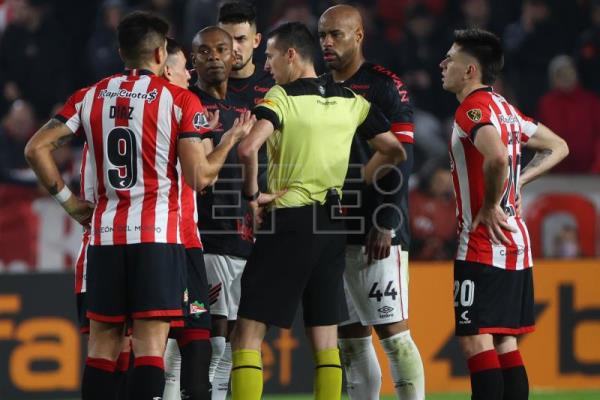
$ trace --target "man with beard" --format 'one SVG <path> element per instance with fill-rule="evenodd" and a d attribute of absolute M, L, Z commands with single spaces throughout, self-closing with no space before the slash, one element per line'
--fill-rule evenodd
<path fill-rule="evenodd" d="M 422 360 L 410 333 L 408 323 L 408 252 L 409 240 L 408 207 L 408 179 L 413 165 L 413 117 L 406 89 L 399 77 L 383 67 L 365 61 L 362 51 L 364 31 L 360 14 L 353 6 L 339 5 L 327 9 L 320 18 L 318 31 L 325 62 L 331 71 L 327 79 L 339 82 L 361 95 L 381 109 L 391 123 L 391 130 L 403 144 L 408 158 L 374 185 L 356 187 L 346 183 L 345 190 L 353 189 L 360 194 L 358 207 L 348 207 L 349 215 L 362 218 L 364 228 L 356 230 L 354 226 L 346 225 L 356 234 L 348 234 L 344 279 L 346 296 L 350 317 L 339 326 L 339 343 L 342 361 L 346 372 L 349 398 L 363 400 L 378 399 L 381 385 L 381 371 L 372 342 L 370 325 L 374 327 L 389 361 L 398 399 L 424 399 L 424 377 Z M 355 134 L 352 145 L 350 163 L 361 166 L 367 163 L 373 152 L 367 141 Z M 349 168 L 346 182 L 360 181 L 359 169 Z"/>
<path fill-rule="evenodd" d="M 253 242 L 252 219 L 248 209 L 248 204 L 240 198 L 242 183 L 242 172 L 236 152 L 231 152 L 225 162 L 225 167 L 220 173 L 216 182 L 198 197 L 198 226 L 200 230 L 205 252 L 204 257 L 208 279 L 210 310 L 212 321 L 211 345 L 212 351 L 209 378 L 213 385 L 212 399 L 224 400 L 227 394 L 231 369 L 231 348 L 228 342 L 229 334 L 236 319 L 240 296 L 240 280 L 247 258 L 250 254 Z M 224 132 L 232 125 L 235 119 L 248 110 L 243 100 L 228 90 L 228 78 L 234 61 L 232 37 L 224 30 L 215 26 L 202 29 L 194 38 L 192 44 L 192 62 L 198 78 L 194 86 L 190 88 L 199 98 L 208 111 L 219 116 L 219 124 L 212 130 L 214 146 L 218 145 Z"/>
<path fill-rule="evenodd" d="M 253 59 L 253 51 L 260 45 L 261 34 L 257 32 L 256 23 L 256 15 L 254 7 L 249 3 L 241 1 L 236 1 L 223 4 L 219 11 L 218 26 L 228 32 L 233 39 L 233 48 L 234 62 L 229 81 L 228 87 L 230 91 L 239 95 L 245 100 L 250 108 L 259 103 L 266 93 L 275 84 L 270 74 L 254 64 Z"/>

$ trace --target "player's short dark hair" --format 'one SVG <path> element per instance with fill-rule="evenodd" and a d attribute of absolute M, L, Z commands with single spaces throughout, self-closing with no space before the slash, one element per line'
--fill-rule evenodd
<path fill-rule="evenodd" d="M 481 67 L 482 73 L 482 83 L 489 86 L 495 82 L 504 64 L 504 58 L 502 46 L 499 38 L 491 32 L 475 28 L 454 31 L 454 43 L 460 46 L 461 50 L 476 58 Z"/>
<path fill-rule="evenodd" d="M 219 10 L 218 22 L 224 24 L 234 24 L 247 22 L 251 25 L 256 26 L 256 12 L 254 7 L 251 3 L 243 1 L 234 1 L 232 2 L 228 2 L 222 5 Z"/>
<path fill-rule="evenodd" d="M 164 44 L 169 27 L 168 22 L 162 18 L 149 12 L 135 11 L 125 16 L 120 22 L 117 28 L 119 46 L 121 54 L 125 62 L 137 63 L 146 59 L 151 56 L 154 50 Z"/>
<path fill-rule="evenodd" d="M 314 63 L 316 48 L 316 42 L 314 37 L 304 23 L 296 22 L 289 22 L 281 25 L 273 30 L 267 35 L 267 40 L 275 37 L 275 45 L 279 50 L 286 51 L 290 48 L 294 48 L 300 55 L 303 59 Z"/>
<path fill-rule="evenodd" d="M 167 51 L 168 55 L 174 55 L 181 51 L 183 51 L 183 49 L 179 43 L 174 39 L 170 37 L 166 37 L 167 45 Z"/>

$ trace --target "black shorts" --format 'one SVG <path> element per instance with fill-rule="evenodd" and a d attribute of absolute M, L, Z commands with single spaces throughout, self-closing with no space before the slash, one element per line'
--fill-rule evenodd
<path fill-rule="evenodd" d="M 531 332 L 535 329 L 534 316 L 534 300 L 532 268 L 521 270 L 506 270 L 474 262 L 455 260 L 454 269 L 454 295 L 455 335 L 460 336 L 483 334 L 516 335 Z"/>
<path fill-rule="evenodd" d="M 263 228 L 258 232 L 253 251 L 248 260 L 241 279 L 241 296 L 238 316 L 285 328 L 291 327 L 298 305 L 302 301 L 305 326 L 315 326 L 334 325 L 348 318 L 343 285 L 343 274 L 345 266 L 345 234 L 340 233 L 344 228 L 343 222 L 329 221 L 328 208 L 322 206 L 304 206 L 306 207 L 277 209 L 267 214 L 265 220 L 269 226 Z"/>
<path fill-rule="evenodd" d="M 208 298 L 208 283 L 207 281 L 203 250 L 199 248 L 186 249 L 187 267 L 187 291 L 188 297 L 187 301 L 188 305 L 185 314 L 185 328 L 205 329 L 210 330 L 211 326 Z"/>
<path fill-rule="evenodd" d="M 86 295 L 85 291 L 81 293 L 76 293 L 76 298 L 78 319 L 80 331 L 81 334 L 89 334 L 90 328 L 90 321 L 86 314 L 87 312 Z"/>
<path fill-rule="evenodd" d="M 143 243 L 139 244 L 96 246 L 90 246 L 88 250 L 87 285 L 87 317 L 93 320 L 110 323 L 120 323 L 127 319 L 160 318 L 172 319 L 183 316 L 184 302 L 184 292 L 186 285 L 186 256 L 184 246 L 176 244 L 154 243 Z"/>

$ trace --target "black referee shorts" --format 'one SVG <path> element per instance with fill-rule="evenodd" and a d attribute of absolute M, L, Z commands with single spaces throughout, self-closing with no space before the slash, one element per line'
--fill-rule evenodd
<path fill-rule="evenodd" d="M 532 268 L 520 270 L 507 270 L 474 262 L 455 260 L 454 269 L 454 292 L 455 332 L 457 336 L 464 336 L 482 334 L 518 335 L 534 331 L 534 297 Z"/>
<path fill-rule="evenodd" d="M 238 317 L 254 320 L 284 328 L 290 328 L 301 300 L 305 326 L 315 326 L 334 325 L 348 318 L 343 285 L 343 274 L 345 266 L 345 243 L 344 224 L 340 222 L 332 222 L 328 216 L 329 207 L 317 205 L 300 207 L 276 209 L 266 214 L 267 225 L 271 224 L 271 230 L 265 226 L 257 235 L 253 251 L 247 262 L 241 281 L 241 295 Z"/>

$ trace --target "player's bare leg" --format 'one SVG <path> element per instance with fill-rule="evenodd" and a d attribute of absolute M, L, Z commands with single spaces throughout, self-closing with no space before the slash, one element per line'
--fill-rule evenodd
<path fill-rule="evenodd" d="M 458 339 L 461 349 L 467 361 L 471 378 L 472 400 L 503 400 L 503 378 L 497 353 L 495 349 L 493 336 L 489 334 L 480 334 L 482 335 L 459 336 Z"/>
<path fill-rule="evenodd" d="M 164 390 L 165 379 L 164 374 L 164 361 L 163 357 L 170 327 L 169 322 L 165 320 L 153 319 L 136 319 L 133 324 L 132 347 L 135 355 L 134 368 L 131 385 L 133 398 L 148 399 L 155 397 L 162 397 Z"/>
<path fill-rule="evenodd" d="M 365 400 L 378 400 L 380 391 L 382 379 L 382 373 L 372 341 L 372 332 L 370 326 L 364 326 L 359 323 L 355 323 L 338 327 L 338 333 L 339 337 L 338 342 L 341 360 L 345 370 L 348 396 L 352 400 L 364 399 Z"/>
<path fill-rule="evenodd" d="M 528 399 L 529 391 L 529 385 L 527 373 L 520 353 L 518 348 L 517 337 L 508 335 L 494 335 L 494 345 L 498 354 L 501 369 L 504 381 L 504 395 L 503 399 L 520 400 L 524 400 Z"/>
<path fill-rule="evenodd" d="M 335 400 L 341 398 L 342 380 L 342 370 L 339 352 L 337 345 L 337 325 L 328 325 L 324 326 L 306 327 L 306 334 L 312 346 L 315 360 L 315 386 L 314 391 L 316 400 Z"/>
<path fill-rule="evenodd" d="M 82 381 L 82 400 L 90 400 L 115 398 L 117 391 L 117 381 L 115 375 L 117 360 L 121 346 L 121 339 L 123 332 L 123 323 L 113 324 L 90 320 L 90 332 L 88 344 L 88 355 Z"/>
<path fill-rule="evenodd" d="M 263 376 L 261 354 L 260 349 L 265 335 L 267 331 L 267 327 L 264 323 L 244 318 L 239 318 L 231 335 L 231 339 L 233 366 L 231 377 L 232 389 L 232 400 L 260 400 L 262 394 L 263 382 Z"/>

